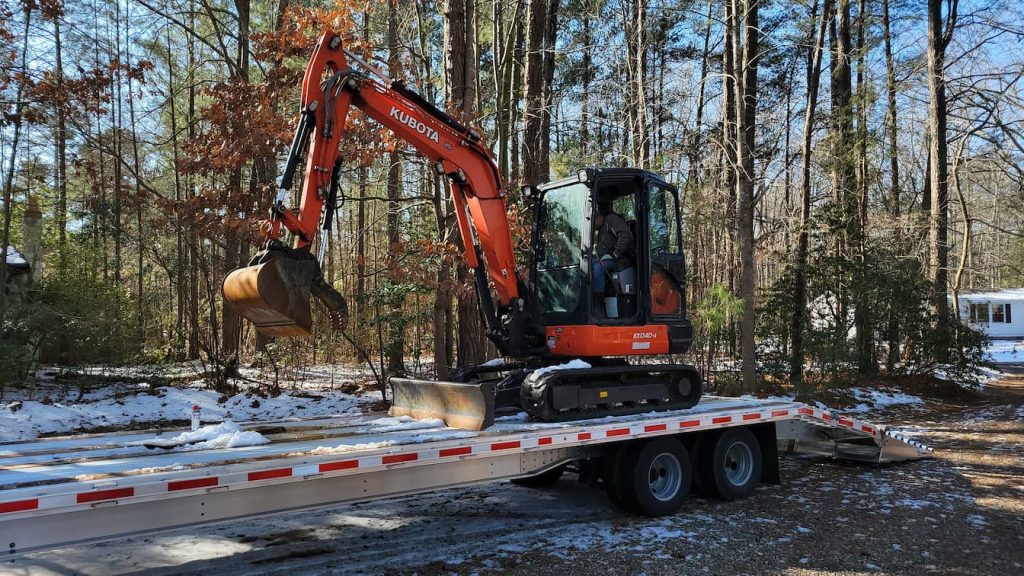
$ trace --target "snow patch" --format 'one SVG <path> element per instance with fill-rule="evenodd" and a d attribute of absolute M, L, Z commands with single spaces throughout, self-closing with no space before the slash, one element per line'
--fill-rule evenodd
<path fill-rule="evenodd" d="M 571 370 L 588 369 L 593 367 L 588 363 L 578 359 L 574 359 L 566 363 L 540 368 L 533 371 L 527 376 L 526 380 L 530 382 L 534 382 L 542 376 L 551 372 L 565 370 Z"/>
<path fill-rule="evenodd" d="M 504 366 L 505 362 L 504 358 L 495 358 L 489 360 L 479 366 L 486 367 L 497 367 Z"/>
<path fill-rule="evenodd" d="M 205 426 L 193 431 L 184 432 L 173 437 L 165 439 L 145 440 L 128 443 L 130 445 L 154 445 L 180 451 L 188 451 L 233 448 L 268 444 L 271 441 L 258 432 L 242 430 L 240 426 L 231 420 L 228 420 L 216 425 Z"/>
<path fill-rule="evenodd" d="M 418 433 L 391 437 L 387 440 L 352 444 L 342 444 L 334 446 L 319 446 L 307 451 L 288 454 L 288 456 L 335 454 L 363 450 L 376 450 L 388 448 L 392 446 L 449 440 L 472 438 L 477 436 L 478 432 L 466 431 L 458 431 L 454 429 L 446 429 L 430 433 Z"/>
<path fill-rule="evenodd" d="M 379 418 L 371 422 L 368 432 L 379 433 L 413 430 L 447 428 L 446 424 L 442 419 L 430 418 L 418 420 L 409 416 L 401 416 L 397 417 L 385 417 Z"/>
<path fill-rule="evenodd" d="M 919 510 L 930 507 L 938 507 L 939 505 L 934 502 L 924 500 L 912 499 L 899 499 L 894 502 L 895 506 L 907 507 L 915 510 Z"/>
<path fill-rule="evenodd" d="M 993 340 L 985 350 L 986 359 L 997 364 L 1001 364 L 1024 363 L 1024 341 L 1018 340 Z"/>
<path fill-rule="evenodd" d="M 6 261 L 8 266 L 23 266 L 28 264 L 28 262 L 22 254 L 17 249 L 12 246 L 8 246 L 6 250 Z"/>
<path fill-rule="evenodd" d="M 852 413 L 861 413 L 876 409 L 900 405 L 917 406 L 923 406 L 924 402 L 920 397 L 904 393 L 898 390 L 894 389 L 888 391 L 875 389 L 853 388 L 849 391 L 859 403 L 853 407 L 844 409 L 843 412 Z"/>

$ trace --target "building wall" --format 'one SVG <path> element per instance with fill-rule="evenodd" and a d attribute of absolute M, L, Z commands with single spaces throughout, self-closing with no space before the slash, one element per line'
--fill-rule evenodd
<path fill-rule="evenodd" d="M 973 326 L 984 331 L 989 336 L 993 338 L 1024 338 L 1024 298 L 1018 299 L 1001 299 L 997 298 L 985 299 L 960 297 L 960 306 L 962 318 Z M 989 322 L 971 322 L 971 304 L 982 305 L 982 309 L 987 305 L 988 318 Z M 997 305 L 1004 305 L 1004 322 L 992 322 L 993 314 L 993 308 Z M 1005 305 L 1010 305 L 1010 322 L 1005 322 Z"/>

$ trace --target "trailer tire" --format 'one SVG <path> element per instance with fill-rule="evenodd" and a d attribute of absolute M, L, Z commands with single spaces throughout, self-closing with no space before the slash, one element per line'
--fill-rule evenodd
<path fill-rule="evenodd" d="M 692 481 L 692 472 L 688 451 L 682 443 L 673 438 L 665 437 L 654 439 L 625 453 L 619 468 L 617 480 L 619 492 L 625 508 L 636 513 L 654 517 L 670 515 L 677 512 L 689 494 Z"/>
<path fill-rule="evenodd" d="M 551 486 L 557 483 L 562 476 L 565 470 L 565 465 L 561 465 L 556 467 L 532 476 L 513 479 L 511 481 L 513 484 L 529 488 L 543 488 Z"/>
<path fill-rule="evenodd" d="M 701 462 L 702 488 L 710 494 L 727 501 L 733 501 L 748 497 L 754 492 L 760 480 L 763 462 L 759 444 L 754 434 L 745 428 L 729 428 L 720 433 L 715 440 L 704 445 L 704 457 Z"/>
<path fill-rule="evenodd" d="M 623 484 L 622 475 L 623 468 L 622 464 L 626 454 L 628 452 L 627 448 L 633 444 L 629 443 L 621 446 L 611 446 L 604 455 L 603 468 L 603 475 L 604 487 L 610 501 L 619 509 L 628 512 L 632 511 L 623 495 L 622 488 Z"/>

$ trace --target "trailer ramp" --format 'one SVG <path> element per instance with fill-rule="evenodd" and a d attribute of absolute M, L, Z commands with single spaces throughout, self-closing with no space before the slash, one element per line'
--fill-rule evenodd
<path fill-rule="evenodd" d="M 842 459 L 876 463 L 889 463 L 931 457 L 932 449 L 888 427 L 875 425 L 819 407 L 804 406 L 799 411 L 801 417 L 776 424 L 780 452 L 814 454 Z"/>
<path fill-rule="evenodd" d="M 535 474 L 569 461 L 598 456 L 607 444 L 742 426 L 771 426 L 782 449 L 879 463 L 928 457 L 930 449 L 879 426 L 791 401 L 707 397 L 692 409 L 560 423 L 531 422 L 521 417 L 501 418 L 488 430 L 476 432 L 441 427 L 416 431 L 396 430 L 383 415 L 350 416 L 306 422 L 279 422 L 271 444 L 255 447 L 158 454 L 137 445 L 146 433 L 115 434 L 40 440 L 0 445 L 0 545 L 11 554 L 44 548 L 303 508 L 358 501 L 510 479 Z"/>

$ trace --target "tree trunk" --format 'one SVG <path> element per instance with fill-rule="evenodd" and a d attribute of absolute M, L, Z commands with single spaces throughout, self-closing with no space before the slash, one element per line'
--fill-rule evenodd
<path fill-rule="evenodd" d="M 550 0 L 547 12 L 547 25 L 545 31 L 545 44 L 542 62 L 543 74 L 543 88 L 542 99 L 543 105 L 541 117 L 540 164 L 542 171 L 540 175 L 542 181 L 550 180 L 550 157 L 551 123 L 553 111 L 553 88 L 555 65 L 555 51 L 558 25 L 557 14 L 560 0 Z"/>
<path fill-rule="evenodd" d="M 940 330 L 944 330 L 947 324 L 948 308 L 947 294 L 948 284 L 948 193 L 947 170 L 947 108 L 944 77 L 945 48 L 948 41 L 943 33 L 942 14 L 942 0 L 928 0 L 927 68 L 930 100 L 928 105 L 931 167 L 929 176 L 931 195 L 928 242 L 929 250 L 929 268 L 932 291 L 931 311 Z M 955 19 L 956 4 L 954 0 L 949 29 L 952 30 Z"/>
<path fill-rule="evenodd" d="M 732 45 L 734 53 L 734 75 L 736 79 L 737 126 L 736 143 L 737 158 L 736 181 L 738 231 L 740 262 L 740 294 L 744 303 L 740 326 L 740 344 L 742 359 L 743 390 L 750 392 L 756 388 L 755 311 L 756 268 L 753 224 L 754 204 L 754 156 L 757 91 L 758 41 L 758 0 L 732 0 L 734 16 L 737 24 L 732 30 Z M 740 39 L 740 14 L 742 14 L 743 40 Z"/>
<path fill-rule="evenodd" d="M 137 247 L 136 264 L 137 268 L 136 283 L 137 298 L 136 307 L 136 337 L 141 349 L 145 345 L 146 331 L 146 319 L 144 302 L 145 260 L 144 256 L 145 246 L 145 236 L 143 218 L 143 203 L 141 183 L 142 169 L 139 153 L 136 125 L 134 85 L 132 77 L 128 76 L 128 100 L 132 153 L 134 189 L 134 199 L 136 214 L 136 239 Z M 126 58 L 131 66 L 131 46 L 128 36 L 128 26 L 126 22 L 125 35 Z M 126 21 L 131 22 L 131 16 L 129 11 L 131 4 L 126 2 Z"/>
<path fill-rule="evenodd" d="M 635 0 L 631 2 L 623 2 L 623 22 L 626 33 L 626 81 L 627 91 L 625 100 L 630 144 L 630 160 L 632 165 L 643 168 L 648 167 L 650 156 L 649 122 L 646 97 L 647 87 L 647 40 L 646 36 L 647 20 L 647 0 Z"/>
<path fill-rule="evenodd" d="M 401 153 L 397 146 L 390 154 L 387 181 L 388 212 L 387 217 L 388 261 L 389 277 L 393 282 L 400 281 L 402 274 L 398 257 L 402 254 L 399 227 L 399 200 L 401 196 Z M 390 328 L 389 340 L 387 346 L 387 372 L 392 375 L 404 373 L 404 355 L 405 345 L 403 311 L 404 298 L 396 295 L 390 303 L 390 315 L 394 324 Z M 395 78 L 399 76 L 399 53 L 400 49 L 397 8 L 398 0 L 388 0 L 388 69 L 390 77 Z"/>
<path fill-rule="evenodd" d="M 242 326 L 241 318 L 231 306 L 222 305 L 221 315 L 222 335 L 222 343 L 221 352 L 224 360 L 233 366 L 238 360 Z M 249 55 L 250 4 L 249 0 L 234 0 L 238 21 L 238 47 L 237 62 L 235 68 L 238 81 L 248 82 Z M 228 231 L 224 243 L 225 249 L 221 272 L 225 274 L 242 265 L 242 240 L 238 232 Z M 235 198 L 242 198 L 242 168 L 238 167 L 230 174 L 228 186 Z"/>
<path fill-rule="evenodd" d="M 15 113 L 10 155 L 3 185 L 3 214 L 2 237 L 0 241 L 0 283 L 0 327 L 2 327 L 7 309 L 7 261 L 6 254 L 7 248 L 10 244 L 10 232 L 12 216 L 12 200 L 13 182 L 17 153 L 23 121 L 22 115 L 25 103 L 23 98 L 26 79 L 18 80 L 16 92 Z M 23 72 L 27 70 L 26 66 L 31 16 L 31 9 L 27 3 L 24 12 L 24 29 L 20 62 L 20 68 Z"/>
<path fill-rule="evenodd" d="M 198 359 L 200 355 L 201 343 L 199 306 L 200 290 L 200 277 L 198 269 L 201 263 L 200 258 L 200 240 L 193 221 L 189 220 L 187 229 L 189 253 L 188 259 L 189 281 L 189 334 L 188 359 Z M 197 92 L 195 74 L 195 41 L 193 36 L 189 34 L 187 47 L 188 69 L 188 93 L 187 134 L 190 142 L 195 138 L 196 121 L 196 98 Z M 189 173 L 187 180 L 188 196 L 193 199 L 196 195 L 195 176 Z M 190 27 L 195 28 L 195 17 L 194 2 L 190 2 Z M 215 306 L 211 301 L 210 306 Z"/>
<path fill-rule="evenodd" d="M 543 164 L 543 139 L 548 136 L 541 131 L 545 123 L 544 116 L 550 112 L 545 109 L 544 64 L 544 54 L 549 0 L 529 0 L 526 34 L 526 63 L 524 80 L 526 95 L 522 149 L 522 177 L 524 185 L 536 185 L 547 180 L 549 175 L 549 166 Z"/>
<path fill-rule="evenodd" d="M 813 149 L 812 144 L 825 34 L 829 24 L 832 0 L 824 0 L 815 40 L 807 59 L 807 73 L 806 78 L 807 94 L 801 152 L 801 203 L 800 226 L 794 275 L 794 294 L 793 313 L 790 326 L 791 344 L 791 365 L 790 382 L 800 396 L 806 398 L 810 392 L 810 387 L 805 384 L 804 374 L 803 331 L 805 323 L 807 282 L 806 271 L 809 247 L 811 204 L 811 158 Z M 811 6 L 811 17 L 812 25 L 816 17 L 817 1 Z"/>
<path fill-rule="evenodd" d="M 478 71 L 475 0 L 449 0 L 445 14 L 445 77 L 449 112 L 467 123 L 477 117 Z M 457 337 L 458 362 L 462 366 L 483 363 L 488 350 L 478 297 L 474 290 L 473 273 L 461 258 L 456 265 L 457 290 L 456 294 L 458 326 Z M 460 238 L 459 249 L 471 243 L 473 238 Z"/>
<path fill-rule="evenodd" d="M 64 250 L 66 242 L 67 218 L 67 141 L 66 118 L 67 111 L 64 103 L 57 105 L 57 127 L 56 136 L 57 176 L 56 181 L 58 196 L 58 203 L 56 211 L 60 268 L 63 272 L 65 265 L 65 257 Z M 54 19 L 54 25 L 56 60 L 55 71 L 57 79 L 57 88 L 60 93 L 64 92 L 63 53 L 60 21 L 61 17 L 57 15 Z"/>
<path fill-rule="evenodd" d="M 736 101 L 737 83 L 734 41 L 734 31 L 739 25 L 732 0 L 728 0 L 724 3 L 724 22 L 723 57 L 722 61 L 723 85 L 722 147 L 724 151 L 722 173 L 723 184 L 722 189 L 726 191 L 724 249 L 725 265 L 723 270 L 726 282 L 731 293 L 737 292 L 735 271 L 738 267 L 736 247 L 738 230 L 736 214 L 737 134 L 737 105 Z M 736 323 L 734 318 L 730 318 L 728 323 L 730 335 L 728 343 L 731 355 L 736 353 Z"/>
<path fill-rule="evenodd" d="M 891 42 L 889 4 L 889 0 L 882 0 L 882 25 L 887 77 L 886 83 L 887 99 L 887 118 L 888 148 L 890 171 L 890 213 L 896 222 L 900 217 L 901 207 L 897 137 L 896 86 L 895 69 Z M 898 321 L 890 306 L 890 316 L 887 323 L 887 345 L 886 368 L 887 372 L 892 373 L 900 357 L 899 348 L 900 333 Z"/>
<path fill-rule="evenodd" d="M 868 214 L 867 210 L 868 196 L 868 121 L 867 114 L 869 93 L 865 79 L 865 62 L 866 58 L 865 35 L 865 21 L 868 16 L 865 12 L 865 0 L 859 0 L 858 5 L 857 32 L 857 96 L 856 101 L 858 125 L 855 143 L 856 149 L 856 194 L 855 198 L 856 214 L 852 215 L 854 219 L 854 244 L 856 268 L 854 285 L 856 289 L 854 319 L 858 365 L 859 371 L 862 377 L 876 375 L 878 368 L 874 352 L 873 324 L 868 289 L 868 270 L 866 236 Z"/>

